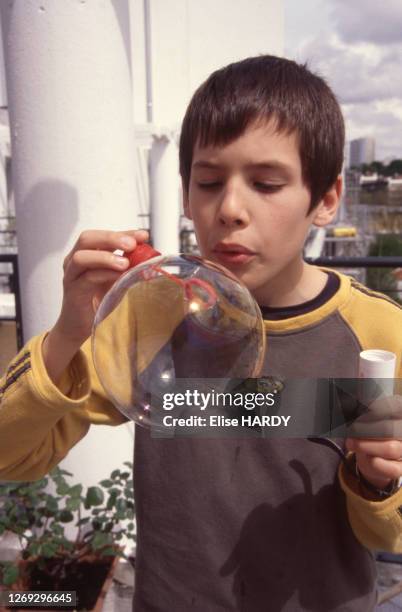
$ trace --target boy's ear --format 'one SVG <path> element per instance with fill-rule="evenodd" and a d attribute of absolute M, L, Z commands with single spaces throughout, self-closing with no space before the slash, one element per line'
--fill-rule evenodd
<path fill-rule="evenodd" d="M 340 174 L 334 184 L 325 194 L 322 199 L 313 212 L 312 222 L 314 226 L 323 227 L 332 221 L 336 213 L 339 206 L 342 193 L 343 182 Z"/>
<path fill-rule="evenodd" d="M 190 211 L 189 202 L 188 192 L 185 186 L 183 180 L 182 182 L 182 191 L 183 207 L 183 211 L 186 218 L 191 220 L 192 219 Z"/>

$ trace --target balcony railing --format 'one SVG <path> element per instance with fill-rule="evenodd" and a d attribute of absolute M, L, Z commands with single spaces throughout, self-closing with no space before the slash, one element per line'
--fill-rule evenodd
<path fill-rule="evenodd" d="M 23 332 L 22 319 L 21 300 L 19 280 L 18 254 L 0 254 L 0 263 L 11 264 L 12 269 L 11 273 L 7 273 L 9 286 L 11 291 L 15 297 L 15 317 L 10 317 L 0 316 L 0 320 L 14 320 L 16 323 L 17 346 L 19 351 L 23 345 Z"/>
<path fill-rule="evenodd" d="M 402 268 L 402 257 L 384 257 L 380 256 L 370 257 L 371 256 L 363 257 L 344 257 L 335 256 L 331 257 L 305 258 L 306 262 L 319 266 L 327 267 L 346 268 Z"/>
<path fill-rule="evenodd" d="M 316 265 L 331 268 L 402 268 L 402 257 L 318 257 L 316 258 L 306 258 L 307 262 Z M 19 283 L 18 254 L 0 254 L 0 263 L 7 263 L 12 265 L 12 271 L 9 275 L 9 283 L 10 289 L 15 297 L 15 317 L 0 317 L 0 320 L 15 320 L 16 324 L 17 342 L 18 349 L 22 348 L 23 344 L 23 332 L 21 302 Z"/>

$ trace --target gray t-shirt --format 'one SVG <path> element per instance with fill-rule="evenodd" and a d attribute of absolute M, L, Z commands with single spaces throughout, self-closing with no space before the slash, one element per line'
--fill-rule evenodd
<path fill-rule="evenodd" d="M 279 439 L 243 438 L 201 439 L 188 438 L 154 439 L 150 432 L 136 426 L 134 466 L 134 482 L 138 527 L 134 612 L 291 612 L 368 611 L 374 609 L 376 597 L 375 581 L 376 575 L 373 554 L 358 542 L 349 524 L 344 495 L 338 482 L 339 457 L 329 449 L 303 439 Z M 295 315 L 287 321 L 267 322 L 267 350 L 263 374 L 294 378 L 356 377 L 360 343 L 352 327 L 341 314 L 342 305 L 350 296 L 345 289 L 342 299 L 337 293 L 322 307 L 313 312 Z"/>

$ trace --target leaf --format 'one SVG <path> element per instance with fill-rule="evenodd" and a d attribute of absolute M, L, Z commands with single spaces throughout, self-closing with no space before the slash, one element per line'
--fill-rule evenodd
<path fill-rule="evenodd" d="M 108 501 L 106 506 L 108 510 L 111 510 L 114 506 L 116 498 L 116 496 L 111 496 Z"/>
<path fill-rule="evenodd" d="M 120 477 L 120 470 L 118 469 L 114 470 L 113 470 L 111 474 L 111 479 L 115 479 Z"/>
<path fill-rule="evenodd" d="M 27 553 L 28 551 L 31 556 L 35 556 L 38 554 L 39 550 L 39 545 L 37 542 L 33 541 L 34 542 L 31 542 L 27 548 Z"/>
<path fill-rule="evenodd" d="M 134 492 L 132 487 L 125 487 L 124 490 L 124 494 L 126 498 L 133 499 L 134 497 Z"/>
<path fill-rule="evenodd" d="M 91 541 L 91 545 L 94 550 L 97 550 L 111 543 L 111 539 L 109 534 L 107 534 L 100 532 L 96 532 Z"/>
<path fill-rule="evenodd" d="M 83 517 L 77 521 L 77 526 L 80 526 L 86 524 L 90 521 L 90 517 Z"/>
<path fill-rule="evenodd" d="M 66 504 L 65 506 L 67 510 L 76 511 L 80 507 L 82 502 L 80 497 L 76 498 L 67 499 Z"/>
<path fill-rule="evenodd" d="M 74 516 L 71 511 L 66 510 L 62 510 L 60 513 L 59 518 L 60 521 L 64 523 L 66 523 L 70 522 L 74 520 Z"/>
<path fill-rule="evenodd" d="M 73 474 L 72 473 L 57 466 L 50 474 L 53 476 L 57 475 L 58 474 L 66 476 L 73 476 Z"/>
<path fill-rule="evenodd" d="M 85 508 L 89 508 L 93 506 L 97 506 L 102 504 L 104 500 L 104 494 L 101 488 L 97 486 L 93 486 L 88 488 L 86 497 L 85 502 Z"/>
<path fill-rule="evenodd" d="M 2 580 L 4 585 L 6 586 L 10 586 L 17 581 L 17 580 L 19 576 L 19 570 L 17 566 L 10 563 L 8 563 L 3 566 L 3 577 L 2 575 L 3 580 Z"/>
<path fill-rule="evenodd" d="M 67 483 L 63 482 L 59 483 L 56 490 L 57 492 L 57 494 L 62 495 L 62 496 L 67 495 L 70 489 L 69 485 Z"/>
<path fill-rule="evenodd" d="M 118 512 L 125 513 L 127 509 L 127 503 L 125 499 L 118 499 L 116 503 L 116 507 Z"/>
<path fill-rule="evenodd" d="M 60 524 L 53 522 L 50 526 L 50 527 L 52 531 L 55 535 L 64 535 L 64 529 Z"/>
<path fill-rule="evenodd" d="M 111 487 L 114 484 L 112 480 L 108 479 L 107 479 L 100 481 L 100 483 L 99 484 L 104 487 L 107 488 Z"/>
<path fill-rule="evenodd" d="M 42 549 L 42 553 L 44 557 L 53 557 L 58 549 L 58 545 L 54 543 L 47 543 L 43 545 Z"/>
<path fill-rule="evenodd" d="M 51 512 L 57 512 L 58 510 L 58 504 L 56 500 L 50 496 L 49 495 L 46 501 L 46 508 Z"/>
<path fill-rule="evenodd" d="M 122 463 L 131 469 L 133 468 L 133 463 L 129 461 L 125 461 L 125 462 Z"/>
<path fill-rule="evenodd" d="M 82 490 L 83 488 L 81 484 L 76 484 L 78 485 L 75 485 L 69 489 L 69 495 L 74 498 L 78 498 L 81 496 Z"/>
<path fill-rule="evenodd" d="M 117 556 L 118 554 L 118 553 L 115 548 L 110 547 L 106 547 L 106 548 L 102 550 L 102 555 L 107 556 Z"/>

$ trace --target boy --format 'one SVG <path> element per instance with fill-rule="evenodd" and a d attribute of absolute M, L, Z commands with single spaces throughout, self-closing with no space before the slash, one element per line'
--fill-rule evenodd
<path fill-rule="evenodd" d="M 136 427 L 134 478 L 138 525 L 135 612 L 184 612 L 250 612 L 318 610 L 373 610 L 375 603 L 375 563 L 366 547 L 401 551 L 402 493 L 393 491 L 394 482 L 401 474 L 402 441 L 396 440 L 349 440 L 347 444 L 357 468 L 356 476 L 349 473 L 330 450 L 302 439 L 152 439 L 148 430 Z M 401 372 L 402 322 L 401 309 L 385 297 L 370 291 L 343 275 L 304 264 L 301 251 L 310 225 L 325 226 L 335 215 L 340 195 L 344 132 L 342 116 L 336 99 L 323 80 L 296 63 L 270 55 L 240 61 L 216 72 L 196 91 L 184 119 L 180 144 L 180 163 L 186 216 L 193 219 L 202 256 L 226 266 L 247 285 L 261 306 L 269 339 L 264 374 L 288 377 L 355 377 L 360 349 L 381 348 L 396 352 Z M 111 255 L 117 247 L 129 251 L 147 238 L 145 233 L 90 231 L 83 233 L 64 263 L 64 299 L 60 317 L 50 333 L 31 340 L 11 365 L 2 385 L 0 412 L 0 479 L 37 479 L 53 467 L 87 431 L 91 423 L 120 424 L 124 419 L 105 397 L 93 368 L 88 341 L 96 303 L 129 262 Z"/>

